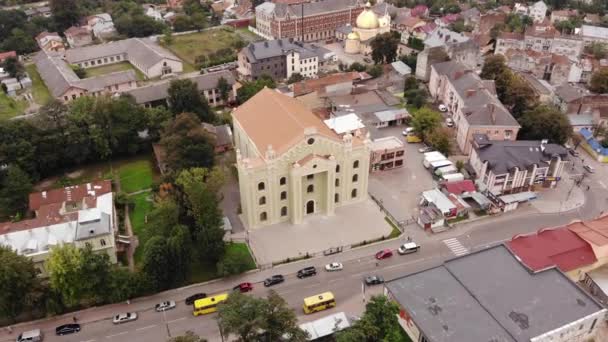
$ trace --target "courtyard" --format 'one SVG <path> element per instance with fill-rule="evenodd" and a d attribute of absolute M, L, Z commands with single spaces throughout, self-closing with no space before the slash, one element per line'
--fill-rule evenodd
<path fill-rule="evenodd" d="M 135 71 L 137 80 L 141 81 L 145 79 L 145 77 L 143 73 L 134 67 L 128 62 L 120 62 L 122 63 L 117 63 L 96 67 L 89 68 L 85 69 L 86 71 L 86 77 L 93 77 L 107 74 L 115 72 L 132 70 Z"/>

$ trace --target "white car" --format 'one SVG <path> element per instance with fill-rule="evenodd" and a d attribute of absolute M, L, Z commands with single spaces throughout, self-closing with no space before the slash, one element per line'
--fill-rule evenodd
<path fill-rule="evenodd" d="M 175 301 L 165 301 L 155 305 L 155 309 L 158 313 L 159 312 L 170 310 L 175 308 L 176 306 L 176 305 Z"/>
<path fill-rule="evenodd" d="M 119 324 L 133 321 L 137 320 L 138 316 L 137 313 L 133 313 L 127 312 L 129 313 L 122 313 L 114 316 L 113 319 L 113 323 L 115 324 Z"/>
<path fill-rule="evenodd" d="M 421 247 L 414 242 L 408 242 L 406 243 L 405 243 L 398 248 L 398 253 L 401 255 L 413 253 L 417 252 L 420 248 Z"/>
<path fill-rule="evenodd" d="M 441 103 L 438 107 L 438 109 L 442 112 L 447 112 L 447 110 L 448 110 L 446 106 L 442 104 Z"/>
<path fill-rule="evenodd" d="M 403 130 L 402 134 L 403 136 L 407 136 L 408 134 L 413 132 L 414 130 L 414 128 L 413 127 L 409 127 L 404 130 Z"/>
<path fill-rule="evenodd" d="M 333 271 L 339 271 L 343 269 L 343 265 L 342 263 L 334 262 L 333 263 L 327 264 L 325 267 L 326 271 L 330 272 Z"/>
<path fill-rule="evenodd" d="M 448 127 L 452 127 L 454 126 L 454 122 L 451 118 L 447 118 L 446 121 L 446 126 Z"/>

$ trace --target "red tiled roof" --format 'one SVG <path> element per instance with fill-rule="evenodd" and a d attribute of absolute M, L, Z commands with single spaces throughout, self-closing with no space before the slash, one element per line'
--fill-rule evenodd
<path fill-rule="evenodd" d="M 294 83 L 293 88 L 295 96 L 299 96 L 310 93 L 316 91 L 324 90 L 326 86 L 355 80 L 359 78 L 359 74 L 356 72 L 349 72 L 347 73 L 339 73 L 333 74 L 323 77 L 316 79 L 304 80 L 300 82 Z"/>
<path fill-rule="evenodd" d="M 95 197 L 112 191 L 110 180 L 103 180 L 89 183 L 41 192 L 33 193 L 29 194 L 29 209 L 35 211 L 44 206 L 66 202 L 77 202 L 81 201 L 86 197 Z"/>
<path fill-rule="evenodd" d="M 443 184 L 443 187 L 450 193 L 458 195 L 462 194 L 464 192 L 475 192 L 476 190 L 474 183 L 470 180 L 462 180 L 464 181 L 451 182 L 447 182 Z"/>
<path fill-rule="evenodd" d="M 556 266 L 565 272 L 573 270 L 596 262 L 597 260 L 591 247 L 588 243 L 566 227 L 540 230 L 535 234 L 514 237 L 511 241 L 507 242 L 508 247 L 520 258 L 525 265 L 534 271 L 539 271 L 549 267 Z"/>
<path fill-rule="evenodd" d="M 575 233 L 580 237 L 588 242 L 598 246 L 603 246 L 608 245 L 608 215 L 607 215 L 591 221 L 585 222 L 580 222 L 574 223 L 568 226 L 569 230 Z"/>
<path fill-rule="evenodd" d="M 17 56 L 16 52 L 14 51 L 10 51 L 6 52 L 0 52 L 0 62 L 4 61 L 4 60 L 12 57 L 16 58 Z"/>

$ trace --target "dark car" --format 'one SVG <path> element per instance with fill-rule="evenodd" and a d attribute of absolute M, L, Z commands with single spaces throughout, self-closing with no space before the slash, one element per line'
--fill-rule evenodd
<path fill-rule="evenodd" d="M 366 285 L 378 285 L 384 283 L 384 278 L 381 276 L 376 275 L 374 276 L 369 276 L 365 278 L 365 281 Z"/>
<path fill-rule="evenodd" d="M 233 288 L 234 291 L 238 291 L 242 293 L 248 292 L 253 290 L 253 286 L 252 283 L 248 282 L 243 282 Z"/>
<path fill-rule="evenodd" d="M 302 269 L 297 272 L 297 277 L 301 279 L 304 278 L 316 275 L 316 268 L 314 267 L 307 267 Z"/>
<path fill-rule="evenodd" d="M 379 260 L 388 258 L 392 256 L 393 254 L 391 250 L 389 249 L 384 249 L 386 250 L 379 251 L 379 252 L 375 254 L 375 258 Z"/>
<path fill-rule="evenodd" d="M 572 156 L 577 157 L 579 156 L 579 152 L 577 152 L 577 151 L 573 149 L 569 149 L 568 151 Z"/>
<path fill-rule="evenodd" d="M 193 305 L 195 301 L 199 299 L 205 298 L 208 296 L 204 293 L 197 293 L 186 298 L 185 301 L 186 305 Z"/>
<path fill-rule="evenodd" d="M 56 327 L 55 332 L 56 330 L 56 335 L 65 335 L 74 333 L 78 332 L 82 329 L 81 328 L 80 324 L 72 323 L 71 324 L 67 324 Z"/>
<path fill-rule="evenodd" d="M 283 275 L 274 275 L 264 280 L 264 286 L 267 287 L 271 286 L 284 282 L 284 278 Z"/>

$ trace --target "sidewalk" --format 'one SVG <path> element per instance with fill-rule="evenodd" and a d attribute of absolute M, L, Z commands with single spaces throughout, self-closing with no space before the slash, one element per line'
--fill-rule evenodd
<path fill-rule="evenodd" d="M 537 209 L 541 213 L 556 213 L 567 212 L 579 208 L 585 204 L 585 190 L 575 184 L 573 179 L 566 173 L 565 175 L 555 188 L 540 189 L 538 192 L 538 198 L 531 202 L 532 206 Z"/>

